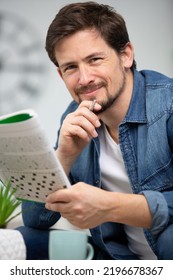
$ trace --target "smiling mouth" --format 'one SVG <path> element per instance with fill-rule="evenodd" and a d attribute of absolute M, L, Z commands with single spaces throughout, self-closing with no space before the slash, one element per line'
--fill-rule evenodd
<path fill-rule="evenodd" d="M 98 84 L 90 84 L 86 86 L 82 86 L 75 91 L 77 95 L 82 94 L 87 94 L 85 95 L 89 94 L 88 95 L 93 93 L 97 90 L 103 87 L 104 86 L 106 85 L 102 82 Z"/>

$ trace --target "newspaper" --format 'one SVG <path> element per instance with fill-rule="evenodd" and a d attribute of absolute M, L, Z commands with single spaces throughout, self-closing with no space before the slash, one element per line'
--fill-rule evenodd
<path fill-rule="evenodd" d="M 19 199 L 41 202 L 45 202 L 46 197 L 51 193 L 59 189 L 69 187 L 70 183 L 61 165 L 56 156 L 55 152 L 48 139 L 42 126 L 38 116 L 32 109 L 16 112 L 12 114 L 0 117 L 0 180 L 5 184 L 10 180 L 12 188 L 16 188 L 15 196 Z"/>

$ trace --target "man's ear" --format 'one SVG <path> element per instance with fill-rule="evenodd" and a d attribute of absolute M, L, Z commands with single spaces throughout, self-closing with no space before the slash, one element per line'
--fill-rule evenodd
<path fill-rule="evenodd" d="M 63 79 L 62 73 L 60 69 L 57 67 L 57 71 L 62 79 Z"/>
<path fill-rule="evenodd" d="M 123 66 L 126 68 L 131 68 L 132 64 L 133 66 L 134 54 L 134 50 L 133 46 L 131 42 L 128 42 L 125 47 L 121 55 L 121 59 L 123 63 Z"/>

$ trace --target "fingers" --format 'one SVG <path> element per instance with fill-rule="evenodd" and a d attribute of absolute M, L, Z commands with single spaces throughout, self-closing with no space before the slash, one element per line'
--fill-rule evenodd
<path fill-rule="evenodd" d="M 46 198 L 46 203 L 53 203 L 51 204 L 58 202 L 64 202 L 62 203 L 69 202 L 71 199 L 70 190 L 68 189 L 61 189 L 63 190 L 59 190 L 52 193 L 48 195 L 47 200 Z"/>
<path fill-rule="evenodd" d="M 65 211 L 66 205 L 70 205 L 69 204 L 71 200 L 71 197 L 69 197 L 68 192 L 67 190 L 59 190 L 49 195 L 46 200 L 45 208 L 47 208 L 49 210 L 59 212 Z"/>
<path fill-rule="evenodd" d="M 66 139 L 67 142 L 68 138 L 72 138 L 76 143 L 77 145 L 78 139 L 82 140 L 87 143 L 88 142 L 90 141 L 92 137 L 96 137 L 97 135 L 97 133 L 94 126 L 93 126 L 84 119 L 82 123 L 82 118 L 75 117 L 71 117 L 71 115 L 69 115 L 64 122 L 63 130 L 62 128 L 61 132 L 61 136 L 62 134 Z M 71 118 L 69 122 L 68 119 L 68 118 Z M 60 148 L 60 143 L 59 146 Z"/>
<path fill-rule="evenodd" d="M 100 127 L 101 124 L 97 115 L 92 112 L 91 109 L 97 110 L 101 110 L 101 106 L 97 103 L 92 101 L 83 101 L 75 112 L 69 114 L 64 121 L 64 123 L 66 130 L 67 131 L 72 135 L 74 135 L 87 141 L 98 136 L 96 129 L 96 128 Z"/>
<path fill-rule="evenodd" d="M 79 106 L 79 108 L 81 108 L 85 107 L 89 109 L 89 111 L 98 111 L 102 109 L 100 108 L 102 108 L 100 104 L 99 103 L 98 104 L 96 100 L 90 101 L 84 100 L 86 101 L 82 101 Z"/>
<path fill-rule="evenodd" d="M 96 100 L 92 101 L 85 101 L 81 102 L 81 103 L 75 113 L 75 116 L 78 117 L 79 125 L 85 129 L 86 127 L 86 129 L 90 127 L 92 129 L 94 125 L 94 128 L 98 128 L 101 124 L 97 115 L 95 114 L 94 114 L 93 110 L 98 111 L 101 109 L 101 105 L 96 102 Z M 89 125 L 92 124 L 92 126 Z"/>
<path fill-rule="evenodd" d="M 108 192 L 101 190 L 97 188 L 93 188 L 93 186 L 80 182 L 72 186 L 72 188 L 63 190 L 59 190 L 51 194 L 47 198 L 47 202 L 45 206 L 48 209 L 52 211 L 58 212 L 71 223 L 76 226 L 82 228 L 90 228 L 94 227 L 99 224 L 105 222 L 105 216 L 107 215 L 109 208 L 109 203 L 102 203 L 105 199 L 105 193 L 109 193 Z"/>
<path fill-rule="evenodd" d="M 73 116 L 73 118 L 72 119 L 70 114 L 67 119 L 67 120 L 70 119 L 68 128 L 69 132 L 80 137 L 80 138 L 84 138 L 88 136 L 90 137 L 88 138 L 97 137 L 96 127 L 97 129 L 100 125 L 100 124 L 99 120 L 98 120 L 93 117 L 83 110 L 83 112 L 81 112 L 85 115 L 80 115 L 80 112 L 78 112 L 78 114 Z"/>

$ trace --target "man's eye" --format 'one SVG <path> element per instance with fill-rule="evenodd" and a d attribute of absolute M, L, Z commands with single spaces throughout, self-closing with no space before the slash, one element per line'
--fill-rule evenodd
<path fill-rule="evenodd" d="M 63 72 L 65 73 L 66 72 L 74 70 L 76 67 L 75 65 L 70 65 L 66 67 Z"/>
<path fill-rule="evenodd" d="M 94 57 L 92 58 L 91 58 L 90 62 L 93 63 L 98 62 L 103 59 L 100 57 Z"/>

